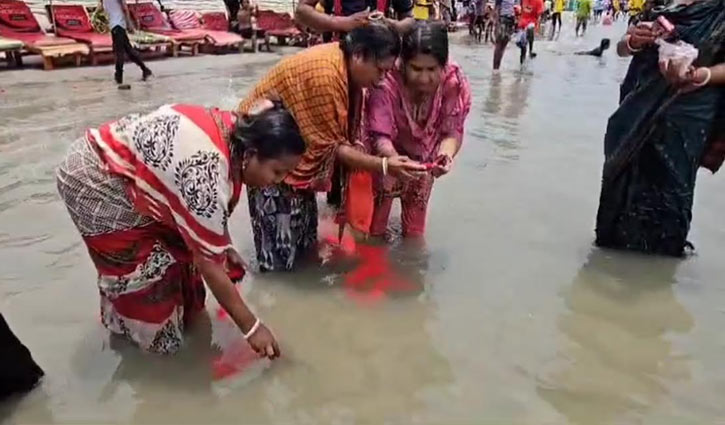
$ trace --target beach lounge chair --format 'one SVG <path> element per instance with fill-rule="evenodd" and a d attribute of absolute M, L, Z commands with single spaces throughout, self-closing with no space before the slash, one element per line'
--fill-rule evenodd
<path fill-rule="evenodd" d="M 0 53 L 3 53 L 5 55 L 5 59 L 10 67 L 16 66 L 20 66 L 22 62 L 20 58 L 21 51 L 24 45 L 21 41 L 7 38 L 0 37 Z"/>
<path fill-rule="evenodd" d="M 205 35 L 202 31 L 196 30 L 181 30 L 172 28 L 164 14 L 152 3 L 147 2 L 143 3 L 129 3 L 128 4 L 129 11 L 139 28 L 149 32 L 166 36 L 170 38 L 181 47 L 188 47 L 192 56 L 197 54 L 199 50 L 199 46 L 205 43 Z"/>
<path fill-rule="evenodd" d="M 202 14 L 201 19 L 203 28 L 208 30 L 219 31 L 228 31 L 229 25 L 229 21 L 225 12 L 207 12 Z M 256 45 L 258 37 L 264 38 L 264 35 L 262 31 L 253 31 L 246 39 L 244 34 L 240 34 L 242 41 L 242 45 L 240 46 L 240 50 L 244 50 L 244 44 L 248 41 L 251 43 L 252 51 L 256 53 L 257 47 Z M 267 47 L 269 47 L 268 39 L 265 40 Z"/>
<path fill-rule="evenodd" d="M 291 16 L 287 13 L 278 13 L 271 10 L 259 10 L 257 16 L 257 25 L 259 29 L 264 30 L 266 36 L 277 37 L 278 44 L 286 46 L 288 38 L 300 38 L 303 34 L 296 26 Z"/>
<path fill-rule="evenodd" d="M 0 36 L 20 41 L 24 44 L 22 52 L 36 54 L 42 57 L 45 70 L 53 69 L 55 60 L 72 57 L 77 65 L 81 64 L 82 57 L 89 54 L 89 49 L 85 44 L 79 43 L 71 39 L 45 34 L 29 8 L 24 2 L 17 0 L 0 0 Z M 16 65 L 22 65 L 22 55 L 16 55 Z"/>
<path fill-rule="evenodd" d="M 198 11 L 178 9 L 169 12 L 169 18 L 174 28 L 178 30 L 197 31 L 203 34 L 207 43 L 201 47 L 206 47 L 211 51 L 217 53 L 230 48 L 239 51 L 243 48 L 244 40 L 241 36 L 227 31 L 226 29 L 222 30 L 217 30 L 205 28 L 200 19 L 201 15 Z M 224 17 L 225 22 L 227 17 Z M 229 24 L 226 24 L 227 29 Z"/>
<path fill-rule="evenodd" d="M 60 36 L 68 38 L 84 43 L 88 46 L 90 51 L 89 55 L 92 65 L 97 65 L 101 55 L 108 55 L 112 53 L 112 38 L 110 34 L 103 34 L 95 32 L 91 23 L 88 13 L 83 5 L 53 5 L 51 8 L 51 19 L 54 24 L 56 33 Z"/>

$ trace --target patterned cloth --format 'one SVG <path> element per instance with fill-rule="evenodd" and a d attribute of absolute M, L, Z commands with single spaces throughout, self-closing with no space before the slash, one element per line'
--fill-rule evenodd
<path fill-rule="evenodd" d="M 317 208 L 315 192 L 308 190 L 296 190 L 284 183 L 266 188 L 248 190 L 250 215 L 253 229 L 255 245 L 260 271 L 291 270 L 298 255 L 309 248 L 314 247 L 317 241 Z"/>
<path fill-rule="evenodd" d="M 460 67 L 454 63 L 449 63 L 442 72 L 441 82 L 436 92 L 422 107 L 414 105 L 408 97 L 401 69 L 389 73 L 381 85 L 371 90 L 366 103 L 365 127 L 367 134 L 366 144 L 374 151 L 380 152 L 392 148 L 400 154 L 421 162 L 433 162 L 437 157 L 441 142 L 446 138 L 453 137 L 462 142 L 465 120 L 471 108 L 471 93 L 470 86 Z M 419 236 L 424 233 L 428 201 L 432 190 L 433 179 L 430 174 L 404 184 L 391 177 L 376 176 L 375 181 L 375 204 L 371 233 L 378 236 L 385 233 L 393 200 L 397 197 L 401 198 L 403 231 L 405 236 Z M 414 112 L 417 108 L 424 111 L 417 119 Z"/>
<path fill-rule="evenodd" d="M 335 42 L 312 47 L 280 61 L 239 105 L 240 113 L 246 113 L 254 103 L 260 99 L 272 96 L 280 98 L 286 108 L 291 112 L 300 128 L 303 137 L 307 145 L 307 149 L 296 169 L 288 175 L 285 182 L 294 188 L 328 192 L 331 187 L 331 179 L 336 150 L 341 143 L 349 143 L 348 109 L 349 101 L 347 71 L 343 53 Z"/>
<path fill-rule="evenodd" d="M 57 174 L 58 190 L 87 247 L 98 273 L 102 323 L 112 332 L 126 336 L 145 350 L 162 354 L 175 353 L 182 346 L 184 322 L 204 307 L 205 291 L 201 277 L 193 264 L 194 253 L 223 264 L 231 244 L 226 226 L 228 217 L 239 198 L 241 183 L 232 178 L 226 130 L 232 124 L 231 114 L 189 105 L 167 105 L 147 115 L 134 114 L 87 132 L 86 137 L 73 143 Z M 232 278 L 242 278 L 243 270 L 228 270 Z"/>
<path fill-rule="evenodd" d="M 174 10 L 169 13 L 169 17 L 173 26 L 177 29 L 181 30 L 194 29 L 200 29 L 201 27 L 200 16 L 198 12 L 193 10 Z"/>
<path fill-rule="evenodd" d="M 436 159 L 439 146 L 443 138 L 452 137 L 462 141 L 465 120 L 471 108 L 471 91 L 469 83 L 459 66 L 450 62 L 442 71 L 440 84 L 434 95 L 430 97 L 422 109 L 429 111 L 416 121 L 414 110 L 418 109 L 409 98 L 405 87 L 403 73 L 400 68 L 388 74 L 380 85 L 370 90 L 366 103 L 365 119 L 366 143 L 378 152 L 385 148 L 395 148 L 397 152 L 417 161 L 428 162 Z"/>
<path fill-rule="evenodd" d="M 394 199 L 400 197 L 401 207 L 401 219 L 403 235 L 407 237 L 418 237 L 423 235 L 425 231 L 428 204 L 432 190 L 434 179 L 431 174 L 427 174 L 415 180 L 404 182 L 391 178 L 386 178 L 379 180 L 375 187 L 375 205 L 370 233 L 374 236 L 384 236 L 387 230 L 388 222 Z"/>

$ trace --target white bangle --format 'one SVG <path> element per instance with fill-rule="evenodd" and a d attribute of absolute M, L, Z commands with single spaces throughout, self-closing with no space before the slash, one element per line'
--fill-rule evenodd
<path fill-rule="evenodd" d="M 705 80 L 703 82 L 699 83 L 694 83 L 693 81 L 692 85 L 695 87 L 702 87 L 708 85 L 711 80 L 712 74 L 710 68 L 706 67 L 701 67 L 707 71 L 707 76 Z"/>
<path fill-rule="evenodd" d="M 630 41 L 631 39 L 631 35 L 628 34 L 625 38 L 627 50 L 631 53 L 636 53 L 641 51 L 643 49 L 636 49 L 631 46 Z"/>
<path fill-rule="evenodd" d="M 257 331 L 261 324 L 260 318 L 256 318 L 256 320 L 254 324 L 246 334 L 242 333 L 245 340 L 247 340 Z"/>
<path fill-rule="evenodd" d="M 388 159 L 387 157 L 383 157 L 382 160 L 382 170 L 383 176 L 387 176 L 388 172 Z"/>

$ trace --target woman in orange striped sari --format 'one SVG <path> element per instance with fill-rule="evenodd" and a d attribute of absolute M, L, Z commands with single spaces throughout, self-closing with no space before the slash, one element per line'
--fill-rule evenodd
<path fill-rule="evenodd" d="M 270 71 L 239 106 L 241 112 L 246 111 L 257 99 L 277 96 L 295 118 L 306 144 L 307 149 L 300 163 L 281 184 L 249 191 L 249 204 L 260 270 L 291 270 L 298 255 L 317 242 L 317 216 L 316 193 L 331 191 L 333 168 L 336 162 L 348 170 L 357 170 L 400 177 L 412 177 L 412 173 L 425 170 L 424 166 L 403 156 L 382 158 L 365 153 L 359 135 L 363 90 L 379 83 L 394 66 L 400 49 L 400 40 L 394 29 L 382 23 L 373 23 L 349 32 L 340 42 L 316 46 L 283 60 Z"/>

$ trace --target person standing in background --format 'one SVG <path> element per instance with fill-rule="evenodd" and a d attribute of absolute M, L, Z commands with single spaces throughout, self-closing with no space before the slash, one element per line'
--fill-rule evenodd
<path fill-rule="evenodd" d="M 522 13 L 519 22 L 519 30 L 524 32 L 525 38 L 521 40 L 521 45 L 519 46 L 521 50 L 520 62 L 522 65 L 526 57 L 527 48 L 528 46 L 529 57 L 533 59 L 537 56 L 533 49 L 535 38 L 535 29 L 544 10 L 544 5 L 543 0 L 522 0 Z"/>
<path fill-rule="evenodd" d="M 517 0 L 495 0 L 495 18 L 497 22 L 495 38 L 495 43 L 493 65 L 494 71 L 499 70 L 502 59 L 507 45 L 516 27 L 515 10 L 514 6 Z"/>
<path fill-rule="evenodd" d="M 232 32 L 236 32 L 237 22 L 237 18 L 240 8 L 240 0 L 223 0 L 229 14 L 229 30 Z"/>
<path fill-rule="evenodd" d="M 564 9 L 564 0 L 554 0 L 553 12 L 552 17 L 552 28 L 551 39 L 557 34 L 557 22 L 558 24 L 558 30 L 560 34 L 562 23 L 562 16 Z"/>
<path fill-rule="evenodd" d="M 644 0 L 629 0 L 628 3 L 629 21 L 629 25 L 633 24 L 638 16 L 643 10 L 644 6 Z"/>
<path fill-rule="evenodd" d="M 119 89 L 130 89 L 130 85 L 123 83 L 123 70 L 126 54 L 142 71 L 142 80 L 146 81 L 149 77 L 153 75 L 150 69 L 145 65 L 137 51 L 133 48 L 128 37 L 127 31 L 134 32 L 134 27 L 125 0 L 102 0 L 98 6 L 108 14 L 112 37 L 112 46 L 115 59 L 115 80 Z"/>
<path fill-rule="evenodd" d="M 585 33 L 587 28 L 588 21 L 590 17 L 592 9 L 592 5 L 591 0 L 579 0 L 577 11 L 577 19 L 575 33 L 577 37 L 580 35 L 580 29 L 582 37 Z"/>

